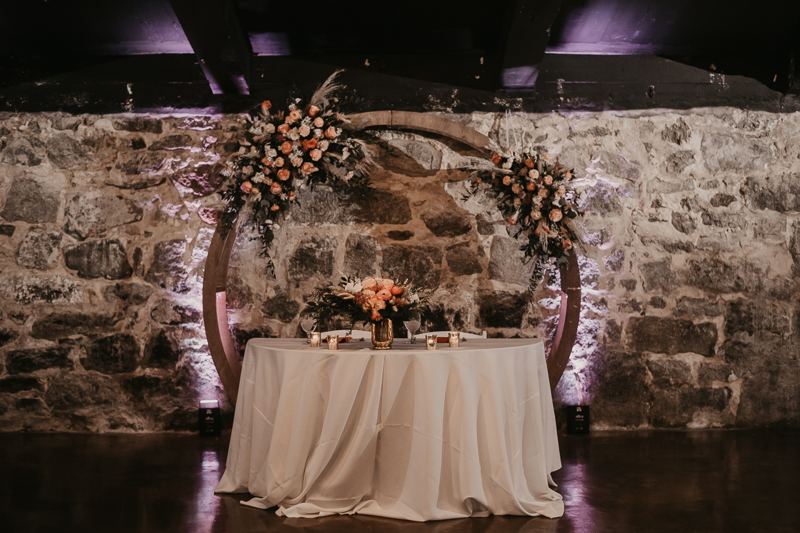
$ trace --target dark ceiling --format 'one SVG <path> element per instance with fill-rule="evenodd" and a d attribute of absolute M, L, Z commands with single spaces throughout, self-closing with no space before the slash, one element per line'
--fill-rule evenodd
<path fill-rule="evenodd" d="M 673 1 L 609 0 L 429 0 L 379 1 L 371 0 L 284 2 L 257 0 L 82 0 L 29 0 L 6 3 L 0 22 L 0 111 L 108 112 L 189 109 L 240 111 L 265 98 L 282 98 L 296 88 L 309 91 L 337 68 L 347 68 L 343 79 L 369 107 L 467 111 L 482 109 L 628 109 L 730 105 L 773 110 L 795 110 L 800 84 L 795 78 L 795 54 L 800 48 L 800 1 L 687 0 Z"/>

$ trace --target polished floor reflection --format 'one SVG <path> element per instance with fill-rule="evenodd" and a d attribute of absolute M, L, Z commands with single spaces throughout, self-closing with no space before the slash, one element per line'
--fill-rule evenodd
<path fill-rule="evenodd" d="M 557 520 L 521 517 L 491 517 L 420 523 L 362 517 L 331 517 L 319 519 L 282 519 L 270 511 L 255 510 L 238 504 L 247 495 L 217 496 L 212 493 L 225 465 L 227 438 L 202 438 L 192 435 L 162 435 L 0 434 L 0 531 L 12 533 L 35 532 L 238 532 L 272 531 L 355 532 L 566 532 L 800 532 L 800 430 L 611 432 L 560 438 L 563 468 L 553 475 L 566 502 L 566 515 Z"/>

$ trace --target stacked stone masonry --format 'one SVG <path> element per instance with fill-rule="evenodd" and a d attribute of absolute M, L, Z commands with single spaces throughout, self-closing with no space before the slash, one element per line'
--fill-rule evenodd
<path fill-rule="evenodd" d="M 580 260 L 583 288 L 582 319 L 571 362 L 556 392 L 556 404 L 590 403 L 594 429 L 654 427 L 739 427 L 800 425 L 800 295 L 800 116 L 719 108 L 710 110 L 548 115 L 441 114 L 490 136 L 501 145 L 528 146 L 574 168 L 586 213 L 580 229 L 585 243 Z M 189 430 L 196 426 L 198 399 L 218 398 L 230 420 L 231 408 L 210 359 L 202 322 L 201 294 L 204 263 L 220 204 L 221 169 L 244 123 L 242 116 L 77 116 L 44 113 L 22 115 L 0 114 L 0 431 L 128 431 Z M 296 208 L 278 230 L 269 265 L 247 225 L 239 230 L 228 279 L 229 322 L 239 350 L 253 336 L 300 336 L 299 314 L 314 286 L 349 275 L 384 274 L 435 288 L 435 304 L 423 328 L 551 339 L 556 326 L 559 300 L 555 278 L 533 293 L 527 289 L 532 266 L 521 261 L 520 243 L 486 196 L 466 197 L 466 168 L 487 164 L 474 152 L 436 137 L 383 131 L 372 178 L 376 194 L 361 197 L 323 187 L 300 191 Z"/>

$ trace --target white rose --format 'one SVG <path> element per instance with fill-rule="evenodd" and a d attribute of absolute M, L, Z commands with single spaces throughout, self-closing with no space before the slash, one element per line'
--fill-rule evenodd
<path fill-rule="evenodd" d="M 275 128 L 274 124 L 270 123 L 268 123 L 265 129 L 266 133 L 271 134 L 275 132 Z"/>
<path fill-rule="evenodd" d="M 269 149 L 269 150 L 267 155 L 271 158 L 273 158 L 277 157 L 278 153 L 276 149 L 273 148 Z"/>
<path fill-rule="evenodd" d="M 319 144 L 318 146 L 321 151 L 325 151 L 328 149 L 329 145 L 329 141 L 327 140 L 322 140 Z"/>

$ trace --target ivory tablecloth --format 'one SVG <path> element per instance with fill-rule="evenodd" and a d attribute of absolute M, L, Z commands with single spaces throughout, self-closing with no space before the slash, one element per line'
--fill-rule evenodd
<path fill-rule="evenodd" d="M 554 415 L 542 342 L 534 339 L 472 339 L 455 349 L 441 343 L 435 351 L 426 351 L 424 343 L 407 344 L 405 339 L 396 339 L 392 350 L 370 350 L 370 341 L 342 344 L 338 351 L 308 347 L 300 339 L 252 339 L 246 349 L 226 469 L 215 492 L 248 492 L 256 497 L 245 504 L 263 508 L 279 505 L 278 514 L 290 517 L 312 517 L 355 513 L 420 521 L 500 514 L 562 516 L 563 500 L 552 488 L 551 472 L 561 468 Z"/>

